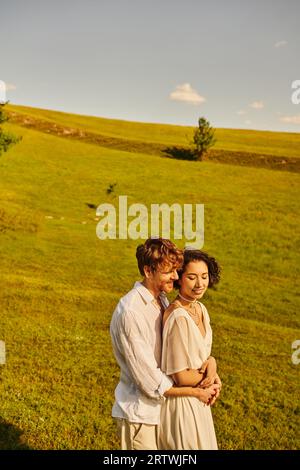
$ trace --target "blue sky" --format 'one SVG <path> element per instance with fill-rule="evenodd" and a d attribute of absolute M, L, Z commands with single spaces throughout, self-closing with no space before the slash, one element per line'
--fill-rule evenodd
<path fill-rule="evenodd" d="M 300 132 L 300 104 L 292 104 L 292 82 L 300 78 L 300 0 L 294 0 L 181 0 L 52 0 L 0 1 L 1 26 L 0 31 L 0 79 L 6 83 L 7 97 L 12 103 L 84 114 L 138 121 L 196 125 L 198 117 L 203 115 L 216 127 L 280 130 Z"/>

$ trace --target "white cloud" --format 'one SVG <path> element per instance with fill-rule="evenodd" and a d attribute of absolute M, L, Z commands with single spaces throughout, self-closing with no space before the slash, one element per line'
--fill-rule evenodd
<path fill-rule="evenodd" d="M 185 83 L 181 85 L 177 85 L 175 91 L 174 91 L 168 96 L 172 100 L 179 101 L 183 101 L 189 103 L 197 105 L 206 101 L 205 97 L 200 96 L 197 91 L 193 89 L 189 83 Z"/>
<path fill-rule="evenodd" d="M 286 116 L 280 117 L 280 121 L 282 122 L 296 124 L 300 124 L 300 115 L 296 115 L 292 116 Z"/>
<path fill-rule="evenodd" d="M 264 105 L 262 101 L 255 101 L 249 105 L 251 107 L 255 109 L 260 109 L 264 108 Z"/>
<path fill-rule="evenodd" d="M 286 46 L 289 43 L 285 40 L 280 40 L 282 41 L 277 41 L 274 45 L 275 48 L 278 48 Z"/>
<path fill-rule="evenodd" d="M 244 110 L 241 110 L 237 111 L 237 114 L 240 115 L 245 115 L 246 113 L 246 111 Z"/>
<path fill-rule="evenodd" d="M 249 125 L 253 123 L 252 122 L 251 120 L 247 120 L 246 119 L 245 124 Z"/>

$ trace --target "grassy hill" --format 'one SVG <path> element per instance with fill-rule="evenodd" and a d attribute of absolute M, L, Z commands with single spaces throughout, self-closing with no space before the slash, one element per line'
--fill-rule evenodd
<path fill-rule="evenodd" d="M 89 133 L 95 137 L 102 138 L 102 145 L 111 146 L 113 141 L 117 140 L 117 148 L 123 143 L 122 149 L 135 152 L 136 148 L 133 143 L 141 143 L 138 150 L 144 153 L 165 154 L 165 150 L 173 146 L 188 147 L 192 139 L 194 127 L 160 124 L 150 124 L 77 115 L 54 111 L 11 105 L 7 108 L 19 117 L 23 116 L 29 122 L 30 118 L 37 120 L 34 127 L 40 127 L 44 122 L 61 126 L 66 126 L 71 131 L 78 130 L 77 135 L 80 139 L 80 130 Z M 284 160 L 279 169 L 293 169 L 295 165 L 298 172 L 300 171 L 300 133 L 291 133 L 229 129 L 216 129 L 217 142 L 211 153 L 210 158 L 236 164 L 247 164 L 251 166 L 264 166 L 264 160 L 267 167 L 277 167 Z M 291 168 L 287 163 L 291 163 Z"/>
<path fill-rule="evenodd" d="M 206 161 L 201 163 L 163 158 L 159 156 L 124 151 L 64 138 L 7 123 L 6 128 L 23 137 L 22 142 L 0 157 L 0 185 L 1 279 L 0 304 L 1 312 L 0 339 L 5 340 L 7 349 L 7 364 L 0 367 L 0 448 L 61 449 L 115 449 L 118 445 L 114 425 L 110 417 L 114 391 L 119 374 L 112 352 L 109 335 L 109 322 L 116 303 L 139 276 L 135 260 L 136 240 L 99 240 L 95 233 L 97 222 L 95 212 L 90 206 L 108 202 L 118 207 L 118 195 L 127 195 L 129 204 L 140 202 L 149 208 L 152 203 L 205 203 L 205 249 L 219 260 L 223 268 L 222 280 L 216 291 L 211 291 L 203 300 L 210 313 L 214 335 L 213 353 L 217 358 L 223 383 L 222 396 L 213 411 L 219 447 L 223 449 L 299 449 L 299 367 L 291 362 L 291 343 L 299 337 L 299 292 L 296 287 L 299 277 L 299 175 L 294 172 L 240 166 Z M 95 132 L 102 122 L 101 133 L 117 137 L 153 141 L 172 145 L 183 143 L 185 129 L 180 127 L 125 123 L 122 129 L 117 121 L 23 108 L 37 117 Z M 271 154 L 276 144 L 277 133 L 270 135 L 270 140 L 255 138 L 250 131 L 246 140 L 236 131 L 223 130 L 233 146 L 235 134 L 238 145 L 249 145 L 252 153 L 258 147 Z M 282 149 L 289 150 L 288 140 L 298 142 L 299 135 L 280 134 Z M 107 187 L 116 182 L 114 193 L 107 194 Z"/>

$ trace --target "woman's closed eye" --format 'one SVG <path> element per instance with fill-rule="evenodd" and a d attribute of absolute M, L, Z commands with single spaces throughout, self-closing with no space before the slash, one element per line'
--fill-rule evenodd
<path fill-rule="evenodd" d="M 193 281 L 197 279 L 197 277 L 193 276 L 188 276 L 188 279 Z M 202 278 L 200 279 L 204 280 L 208 279 L 208 276 L 206 275 L 204 275 L 200 277 Z"/>

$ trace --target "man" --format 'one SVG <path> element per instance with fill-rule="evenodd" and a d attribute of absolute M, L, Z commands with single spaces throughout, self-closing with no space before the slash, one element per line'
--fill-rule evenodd
<path fill-rule="evenodd" d="M 162 340 L 161 342 L 162 315 L 169 303 L 165 295 L 173 290 L 173 282 L 178 279 L 177 270 L 181 267 L 183 260 L 183 253 L 169 240 L 159 238 L 149 239 L 142 245 L 138 246 L 136 253 L 139 270 L 143 278 L 143 282 L 136 282 L 132 290 L 120 300 L 115 310 L 111 321 L 110 330 L 115 357 L 121 369 L 120 381 L 115 391 L 115 401 L 111 415 L 117 420 L 122 450 L 157 450 L 158 428 L 161 404 L 165 396 L 195 396 L 199 398 L 199 389 L 190 387 L 173 387 L 173 380 L 160 370 Z"/>

